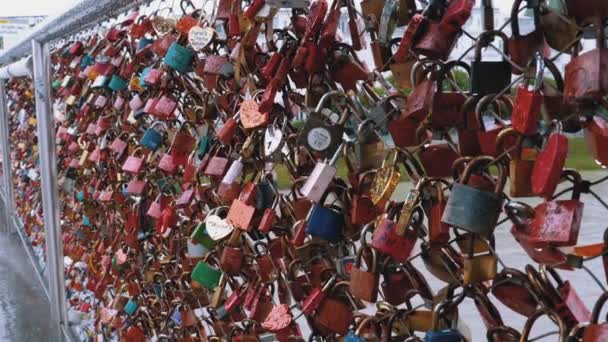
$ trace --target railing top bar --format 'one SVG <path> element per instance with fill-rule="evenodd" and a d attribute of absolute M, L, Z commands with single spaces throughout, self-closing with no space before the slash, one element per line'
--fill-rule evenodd
<path fill-rule="evenodd" d="M 105 21 L 140 5 L 151 2 L 151 0 L 83 0 L 81 3 L 54 17 L 47 19 L 33 32 L 27 36 L 14 46 L 0 55 L 0 65 L 4 65 L 9 64 L 26 56 L 31 54 L 31 41 L 34 40 L 41 42 L 51 42 L 81 31 L 84 27 L 88 27 Z"/>

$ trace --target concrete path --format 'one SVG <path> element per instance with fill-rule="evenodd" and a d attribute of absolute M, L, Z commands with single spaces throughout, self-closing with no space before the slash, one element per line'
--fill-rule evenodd
<path fill-rule="evenodd" d="M 0 234 L 0 341 L 61 341 L 61 336 L 58 328 L 51 326 L 49 318 L 49 303 L 43 289 L 39 283 L 34 270 L 22 245 L 18 235 L 14 233 L 9 235 Z M 3 214 L 0 224 L 5 225 Z"/>

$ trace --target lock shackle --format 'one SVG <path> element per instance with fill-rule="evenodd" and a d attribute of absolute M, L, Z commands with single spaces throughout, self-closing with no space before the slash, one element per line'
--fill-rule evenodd
<path fill-rule="evenodd" d="M 537 51 L 534 55 L 534 59 L 530 61 L 530 65 L 534 64 L 536 73 L 535 74 L 535 84 L 533 90 L 538 92 L 541 88 L 542 89 L 544 77 L 544 71 L 546 66 L 545 63 L 545 58 L 538 52 Z"/>
<path fill-rule="evenodd" d="M 535 209 L 531 206 L 525 203 L 521 202 L 514 201 L 510 201 L 504 205 L 504 209 L 505 213 L 509 219 L 513 222 L 513 224 L 519 228 L 522 228 L 528 226 L 535 215 Z"/>
<path fill-rule="evenodd" d="M 496 150 L 498 154 L 503 154 L 507 150 L 505 147 L 507 139 L 514 136 L 516 139 L 516 147 L 514 155 L 510 158 L 513 160 L 519 160 L 521 157 L 521 153 L 523 142 L 524 136 L 512 127 L 508 127 L 500 131 L 496 139 Z"/>
<path fill-rule="evenodd" d="M 505 165 L 497 161 L 492 157 L 488 156 L 480 156 L 473 159 L 466 167 L 463 174 L 461 183 L 467 184 L 472 173 L 475 168 L 481 166 L 485 164 L 490 164 L 494 163 L 497 167 L 499 172 L 494 191 L 495 194 L 500 195 L 502 192 L 506 183 L 506 178 L 507 178 Z"/>
<path fill-rule="evenodd" d="M 431 80 L 437 79 L 437 75 L 441 73 L 445 66 L 444 62 L 438 60 L 426 59 L 418 61 L 414 64 L 410 73 L 410 82 L 413 87 L 417 86 L 424 78 L 430 76 Z M 429 66 L 432 68 L 425 68 Z"/>
<path fill-rule="evenodd" d="M 501 272 L 497 273 L 492 284 L 491 289 L 493 291 L 498 287 L 504 284 L 508 283 L 517 285 L 523 287 L 534 297 L 533 288 L 527 275 L 521 271 L 514 268 L 506 267 L 501 270 Z"/>
<path fill-rule="evenodd" d="M 360 321 L 357 326 L 355 332 L 356 335 L 360 336 L 363 331 L 363 329 L 369 325 L 375 325 L 376 329 L 376 333 L 378 329 L 376 318 L 375 316 L 367 316 Z"/>
<path fill-rule="evenodd" d="M 608 292 L 604 292 L 597 300 L 593 308 L 590 321 L 589 323 L 594 324 L 598 324 L 599 318 L 599 316 L 603 307 L 608 299 Z"/>
<path fill-rule="evenodd" d="M 560 316 L 556 312 L 552 310 L 541 309 L 536 311 L 533 315 L 528 318 L 524 325 L 520 339 L 520 342 L 525 342 L 529 340 L 529 336 L 533 325 L 540 316 L 546 315 L 550 317 L 552 321 L 557 322 L 559 329 L 559 342 L 564 342 L 566 338 L 568 333 L 567 328 L 564 322 Z"/>
<path fill-rule="evenodd" d="M 520 11 L 520 6 L 523 0 L 515 0 L 512 6 L 510 16 L 511 26 L 511 30 L 513 37 L 521 37 L 520 33 L 520 29 L 519 25 L 518 18 Z M 533 7 L 533 11 L 534 21 L 535 28 L 538 28 L 540 24 L 540 7 Z M 525 0 L 527 4 L 531 1 Z"/>
<path fill-rule="evenodd" d="M 452 307 L 449 305 L 450 301 L 446 300 L 445 300 L 435 305 L 432 312 L 432 316 L 431 331 L 435 332 L 439 331 L 439 321 L 441 317 L 448 309 Z"/>
<path fill-rule="evenodd" d="M 561 296 L 557 290 L 553 286 L 542 279 L 540 273 L 531 265 L 527 265 L 525 269 L 529 281 L 535 291 L 536 295 L 540 300 L 541 304 L 546 305 L 544 306 L 552 307 L 557 304 L 556 299 L 561 298 Z"/>
<path fill-rule="evenodd" d="M 470 80 L 471 70 L 471 66 L 468 64 L 460 60 L 450 60 L 452 61 L 444 62 L 443 66 L 436 76 L 436 80 L 437 84 L 436 91 L 438 93 L 443 93 L 443 89 L 442 84 L 447 80 L 448 76 L 454 68 L 459 67 L 463 69 L 467 72 L 468 77 Z M 457 91 L 452 82 L 449 82 L 452 91 Z"/>
<path fill-rule="evenodd" d="M 327 101 L 328 102 L 331 98 L 338 97 L 346 97 L 346 95 L 344 92 L 336 90 L 332 90 L 324 94 L 320 99 L 315 108 L 315 112 L 320 113 L 321 111 L 324 107 Z"/>
<path fill-rule="evenodd" d="M 511 340 L 515 341 L 516 339 L 518 342 L 521 336 L 518 330 L 511 327 L 504 325 L 492 327 L 487 330 L 486 337 L 488 341 L 496 341 Z M 496 334 L 500 337 L 497 339 Z M 503 339 L 506 337 L 511 339 Z"/>
<path fill-rule="evenodd" d="M 481 98 L 477 103 L 475 109 L 476 117 L 479 125 L 485 130 L 485 126 L 483 121 L 483 117 L 484 111 L 487 107 L 495 101 L 500 100 L 507 108 L 508 112 L 512 112 L 513 107 L 513 103 L 507 96 L 503 95 L 495 99 L 494 98 L 496 94 L 488 94 Z M 492 117 L 502 125 L 504 126 L 508 126 L 502 118 L 502 108 L 499 103 L 495 108 L 498 112 L 498 114 L 492 112 Z"/>
<path fill-rule="evenodd" d="M 573 169 L 566 169 L 562 171 L 561 177 L 572 181 L 573 182 L 573 186 L 572 199 L 575 200 L 580 200 L 580 196 L 584 189 L 583 190 L 584 184 L 583 179 L 580 173 L 577 171 Z"/>
<path fill-rule="evenodd" d="M 499 30 L 488 30 L 479 35 L 476 42 L 475 47 L 475 55 L 474 60 L 478 62 L 482 60 L 482 55 L 481 51 L 482 47 L 482 43 L 486 42 L 490 42 L 490 38 L 495 37 L 499 37 L 503 42 L 503 60 L 505 60 L 505 56 L 509 56 L 509 46 L 508 42 L 509 40 L 506 34 Z"/>

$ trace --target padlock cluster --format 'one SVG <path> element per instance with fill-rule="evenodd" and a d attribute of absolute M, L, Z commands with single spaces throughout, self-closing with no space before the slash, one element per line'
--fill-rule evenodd
<path fill-rule="evenodd" d="M 474 12 L 475 0 L 385 1 L 219 0 L 201 7 L 181 0 L 181 12 L 168 8 L 134 10 L 102 31 L 97 28 L 57 43 L 52 50 L 53 107 L 61 215 L 70 324 L 79 326 L 82 340 L 104 341 L 312 341 L 463 341 L 472 339 L 459 316 L 459 304 L 472 298 L 486 329 L 481 335 L 492 341 L 527 341 L 535 321 L 546 314 L 557 325 L 559 337 L 605 342 L 608 328 L 597 320 L 608 294 L 603 294 L 591 312 L 574 284 L 560 275 L 589 270 L 585 262 L 600 257 L 608 267 L 607 247 L 602 236 L 595 245 L 577 245 L 583 219 L 582 194 L 594 194 L 593 183 L 566 165 L 570 133 L 584 132 L 590 154 L 601 165 L 608 165 L 608 118 L 605 114 L 608 72 L 605 30 L 608 3 L 598 0 L 567 0 L 559 11 L 543 0 L 514 1 L 510 37 L 494 24 L 491 1 L 481 1 L 482 34 L 472 38 L 463 28 Z M 43 260 L 44 233 L 32 82 L 14 79 L 8 83 L 11 119 L 11 153 L 17 211 L 25 233 Z M 499 257 L 494 235 L 497 225 L 511 221 L 510 232 L 531 261 L 522 269 L 510 268 Z M 535 20 L 534 31 L 521 35 L 517 16 L 525 7 Z M 524 326 L 510 326 L 497 307 L 497 303 L 527 320 Z M 449 59 L 456 44 L 468 43 L 474 60 Z M 583 34 L 595 38 L 597 47 L 583 53 L 579 44 Z M 572 55 L 563 72 L 555 65 L 555 55 Z M 482 59 L 488 50 L 500 54 L 500 61 Z M 358 57 L 366 53 L 374 60 L 371 68 Z M 400 184 L 409 181 L 414 185 L 405 192 Z M 278 28 L 277 17 L 290 18 Z M 438 292 L 429 283 L 446 286 Z"/>

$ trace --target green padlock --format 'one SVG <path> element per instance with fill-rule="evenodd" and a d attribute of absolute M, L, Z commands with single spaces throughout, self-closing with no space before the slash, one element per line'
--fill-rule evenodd
<path fill-rule="evenodd" d="M 126 89 L 128 85 L 126 80 L 117 75 L 112 75 L 112 77 L 107 87 L 116 92 Z"/>
<path fill-rule="evenodd" d="M 204 246 L 205 247 L 210 250 L 214 248 L 215 246 L 215 241 L 211 239 L 211 238 L 208 234 L 205 223 L 201 222 L 194 230 L 190 236 L 193 241 Z"/>
<path fill-rule="evenodd" d="M 209 289 L 214 289 L 218 286 L 222 272 L 212 267 L 208 263 L 201 261 L 199 261 L 193 271 L 192 270 L 191 278 L 199 283 L 205 287 Z"/>

